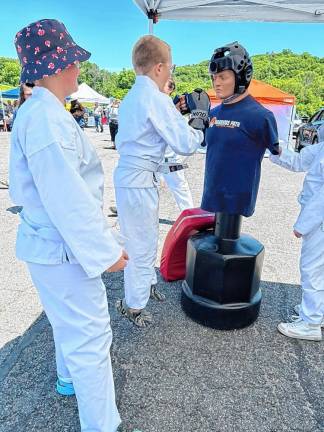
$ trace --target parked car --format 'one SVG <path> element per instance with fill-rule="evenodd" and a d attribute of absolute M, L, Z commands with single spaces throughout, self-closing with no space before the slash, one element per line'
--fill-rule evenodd
<path fill-rule="evenodd" d="M 298 133 L 298 131 L 300 127 L 303 123 L 302 117 L 297 113 L 296 112 L 293 122 L 293 137 L 296 137 Z"/>
<path fill-rule="evenodd" d="M 322 138 L 319 130 L 323 128 L 320 127 L 324 124 L 324 108 L 322 108 L 318 111 L 302 125 L 299 127 L 296 138 L 295 149 L 296 151 L 300 151 L 304 146 L 315 144 L 319 142 Z"/>
<path fill-rule="evenodd" d="M 324 142 L 324 121 L 323 123 L 318 129 L 318 138 L 319 142 Z"/>

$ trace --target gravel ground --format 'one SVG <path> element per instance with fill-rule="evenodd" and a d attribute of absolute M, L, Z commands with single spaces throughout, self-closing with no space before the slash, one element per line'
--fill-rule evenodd
<path fill-rule="evenodd" d="M 266 252 L 262 276 L 263 301 L 259 319 L 250 327 L 237 331 L 218 331 L 203 327 L 186 317 L 180 307 L 181 282 L 167 283 L 159 278 L 159 288 L 168 296 L 165 304 L 148 304 L 155 317 L 153 325 L 141 331 L 117 316 L 113 307 L 115 300 L 122 295 L 123 278 L 121 273 L 104 275 L 110 309 L 114 337 L 112 355 L 118 404 L 127 431 L 137 427 L 144 432 L 317 432 L 324 431 L 323 365 L 324 355 L 323 343 L 300 341 L 286 338 L 277 332 L 276 324 L 287 317 L 300 298 L 298 263 L 300 242 L 292 236 L 292 225 L 298 213 L 296 199 L 304 175 L 290 173 L 275 166 L 265 158 L 257 208 L 254 216 L 244 221 L 243 231 L 251 234 L 264 244 Z M 6 210 L 12 206 L 6 189 L 0 189 L 1 272 L 0 277 L 0 432 L 78 432 L 79 428 L 75 398 L 60 397 L 54 393 L 55 371 L 52 333 L 24 264 L 15 260 L 14 247 L 17 216 Z M 117 160 L 117 152 L 102 148 L 110 144 L 108 131 L 99 135 L 92 129 L 86 131 L 96 148 L 106 171 L 105 213 L 113 226 L 118 222 L 110 213 L 109 206 L 114 204 L 112 172 Z M 161 197 L 159 254 L 165 237 L 178 213 L 174 200 L 166 188 L 162 186 Z M 187 172 L 196 205 L 200 204 L 204 166 L 204 154 L 197 154 L 189 159 L 190 168 Z M 0 180 L 6 179 L 9 144 L 9 134 L 0 133 Z"/>

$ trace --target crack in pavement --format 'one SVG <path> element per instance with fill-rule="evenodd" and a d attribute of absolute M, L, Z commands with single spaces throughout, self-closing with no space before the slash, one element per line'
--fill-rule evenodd
<path fill-rule="evenodd" d="M 320 414 L 320 410 L 317 410 L 314 404 L 314 398 L 311 393 L 312 386 L 308 376 L 308 372 L 312 367 L 307 360 L 303 346 L 303 342 L 297 340 L 294 346 L 294 350 L 296 354 L 298 367 L 296 371 L 299 383 L 304 392 L 307 401 L 313 418 L 319 428 L 319 430 L 324 429 L 324 420 Z"/>

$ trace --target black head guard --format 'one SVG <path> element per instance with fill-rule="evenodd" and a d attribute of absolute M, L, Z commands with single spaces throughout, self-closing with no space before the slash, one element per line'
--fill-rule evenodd
<path fill-rule="evenodd" d="M 253 70 L 252 63 L 248 53 L 243 46 L 241 46 L 237 41 L 216 49 L 209 63 L 209 73 L 212 75 L 227 70 L 232 70 L 235 75 L 235 86 L 234 93 L 242 95 L 249 86 L 252 78 Z"/>

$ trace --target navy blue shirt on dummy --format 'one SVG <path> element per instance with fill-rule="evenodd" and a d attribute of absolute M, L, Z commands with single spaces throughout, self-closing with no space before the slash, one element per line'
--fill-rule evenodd
<path fill-rule="evenodd" d="M 276 121 L 272 112 L 266 109 L 251 96 L 247 96 L 239 102 L 231 104 L 221 104 L 210 111 L 210 126 L 206 132 L 206 142 L 207 146 L 204 187 L 201 208 L 208 211 L 242 215 L 247 217 L 252 215 L 255 209 L 256 200 L 259 186 L 261 170 L 261 164 L 266 148 L 272 153 L 277 154 L 278 146 L 278 135 Z"/>

